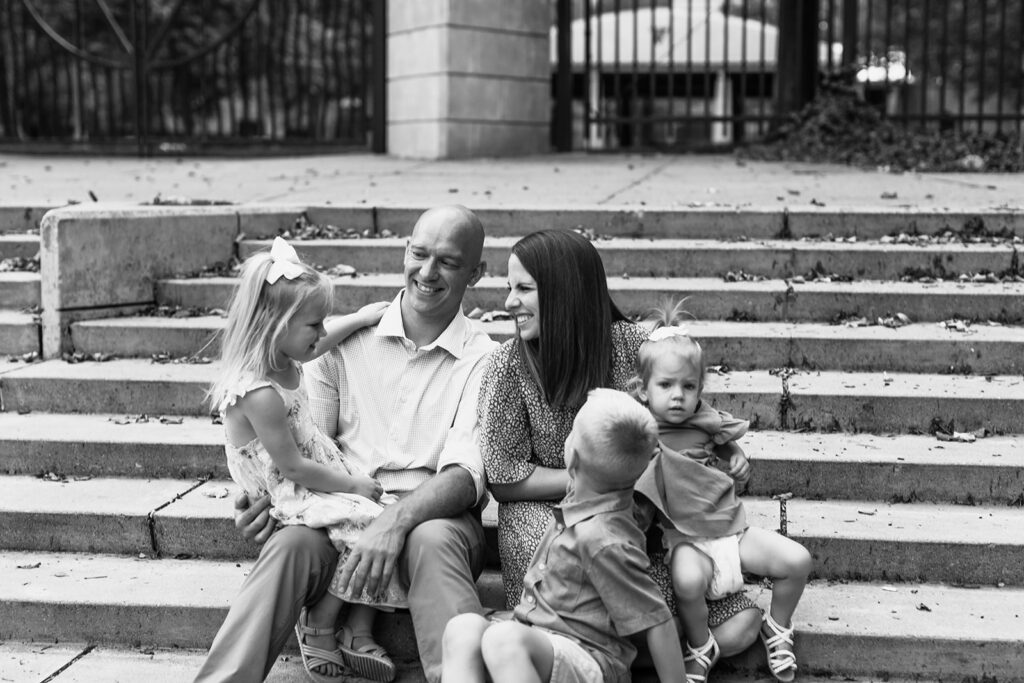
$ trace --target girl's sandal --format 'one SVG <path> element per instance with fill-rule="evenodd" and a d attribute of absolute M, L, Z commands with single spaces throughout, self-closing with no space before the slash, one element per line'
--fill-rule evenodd
<path fill-rule="evenodd" d="M 794 629 L 781 626 L 766 612 L 763 616 L 763 625 L 760 631 L 760 636 L 765 648 L 769 668 L 773 676 L 778 680 L 784 683 L 789 683 L 795 679 L 795 672 L 797 668 L 795 655 L 792 649 L 794 644 L 793 637 Z M 781 649 L 782 644 L 788 644 L 790 649 Z M 769 634 L 765 632 L 765 627 L 769 630 Z"/>
<path fill-rule="evenodd" d="M 383 647 L 372 642 L 359 648 L 353 647 L 353 642 L 356 637 L 348 627 L 344 626 L 336 634 L 340 650 L 348 667 L 361 676 L 385 683 L 389 683 L 394 680 L 396 673 L 396 668 L 392 660 Z"/>
<path fill-rule="evenodd" d="M 303 665 L 309 677 L 316 683 L 338 683 L 348 672 L 341 651 L 337 649 L 331 651 L 305 644 L 305 636 L 316 636 L 333 635 L 333 629 L 329 628 L 312 627 L 307 625 L 308 614 L 306 608 L 302 608 L 295 629 Z M 335 665 L 337 672 L 334 676 L 314 671 L 315 668 L 321 668 L 326 665 Z"/>
<path fill-rule="evenodd" d="M 703 668 L 704 674 L 688 673 L 686 675 L 688 683 L 705 683 L 709 672 L 719 659 L 721 652 L 717 642 L 713 635 L 709 633 L 708 641 L 701 647 L 695 648 L 687 642 L 686 645 L 686 654 L 684 657 L 684 663 L 693 661 Z"/>

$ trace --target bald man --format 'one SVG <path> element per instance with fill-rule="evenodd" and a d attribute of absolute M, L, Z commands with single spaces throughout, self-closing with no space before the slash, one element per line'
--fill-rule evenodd
<path fill-rule="evenodd" d="M 306 367 L 311 409 L 318 428 L 337 441 L 348 462 L 380 480 L 385 490 L 399 497 L 363 533 L 342 568 L 341 581 L 355 594 L 385 586 L 395 571 L 406 588 L 421 660 L 428 682 L 440 679 L 441 637 L 448 619 L 463 612 L 483 612 L 475 583 L 483 567 L 485 541 L 479 515 L 485 487 L 482 462 L 475 438 L 477 399 L 484 356 L 497 345 L 470 324 L 461 310 L 464 292 L 481 278 L 486 264 L 481 261 L 484 233 L 478 218 L 463 206 L 446 206 L 429 210 L 419 217 L 405 251 L 403 271 L 405 283 L 377 326 L 360 331 Z M 258 681 L 266 677 L 290 634 L 302 607 L 315 604 L 329 587 L 338 557 L 324 531 L 294 525 L 277 530 L 268 514 L 269 497 L 251 503 L 242 496 L 236 501 L 235 522 L 245 537 L 266 543 L 213 643 L 197 681 Z"/>

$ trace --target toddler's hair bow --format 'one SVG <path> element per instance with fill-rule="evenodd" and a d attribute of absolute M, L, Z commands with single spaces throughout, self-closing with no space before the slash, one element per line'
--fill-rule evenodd
<path fill-rule="evenodd" d="M 273 285 L 283 276 L 288 280 L 294 279 L 302 274 L 304 270 L 295 249 L 279 236 L 274 239 L 270 253 L 271 259 L 271 266 L 266 277 L 266 283 Z"/>
<path fill-rule="evenodd" d="M 653 331 L 649 336 L 648 340 L 652 342 L 656 342 L 675 337 L 688 337 L 689 335 L 687 329 L 681 326 L 663 326 Z"/>

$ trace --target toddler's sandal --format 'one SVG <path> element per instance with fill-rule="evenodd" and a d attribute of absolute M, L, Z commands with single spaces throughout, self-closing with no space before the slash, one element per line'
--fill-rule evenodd
<path fill-rule="evenodd" d="M 717 642 L 713 635 L 709 633 L 708 641 L 699 648 L 695 648 L 687 642 L 686 645 L 686 654 L 684 657 L 684 663 L 694 661 L 704 669 L 704 674 L 687 673 L 686 678 L 688 683 L 705 683 L 708 675 L 711 669 L 717 662 L 720 656 L 721 652 Z"/>
<path fill-rule="evenodd" d="M 795 679 L 795 672 L 797 668 L 795 655 L 792 650 L 794 642 L 793 637 L 794 629 L 781 626 L 766 612 L 762 619 L 763 625 L 760 631 L 760 636 L 765 648 L 769 668 L 773 676 L 778 680 L 784 683 L 789 683 Z M 780 649 L 784 643 L 789 645 L 789 649 Z M 766 627 L 770 633 L 765 632 Z"/>
<path fill-rule="evenodd" d="M 330 651 L 305 644 L 305 636 L 317 636 L 328 635 L 333 631 L 329 628 L 308 627 L 306 607 L 300 611 L 299 619 L 295 626 L 295 630 L 300 650 L 302 661 L 307 674 L 314 683 L 338 683 L 348 672 L 341 651 L 337 649 Z M 329 664 L 334 665 L 339 672 L 335 675 L 328 675 L 315 670 Z"/>
<path fill-rule="evenodd" d="M 368 644 L 358 648 L 353 647 L 354 635 L 348 627 L 343 627 L 335 634 L 346 665 L 355 672 L 361 676 L 385 683 L 389 683 L 394 680 L 396 673 L 396 668 L 392 660 L 383 647 L 375 643 Z"/>

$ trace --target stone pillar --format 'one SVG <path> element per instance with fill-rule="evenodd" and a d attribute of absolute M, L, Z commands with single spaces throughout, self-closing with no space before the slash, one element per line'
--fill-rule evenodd
<path fill-rule="evenodd" d="M 551 90 L 550 38 L 553 18 L 551 0 L 388 0 L 387 73 L 387 153 L 402 157 L 433 159 L 540 154 L 550 150 Z"/>

